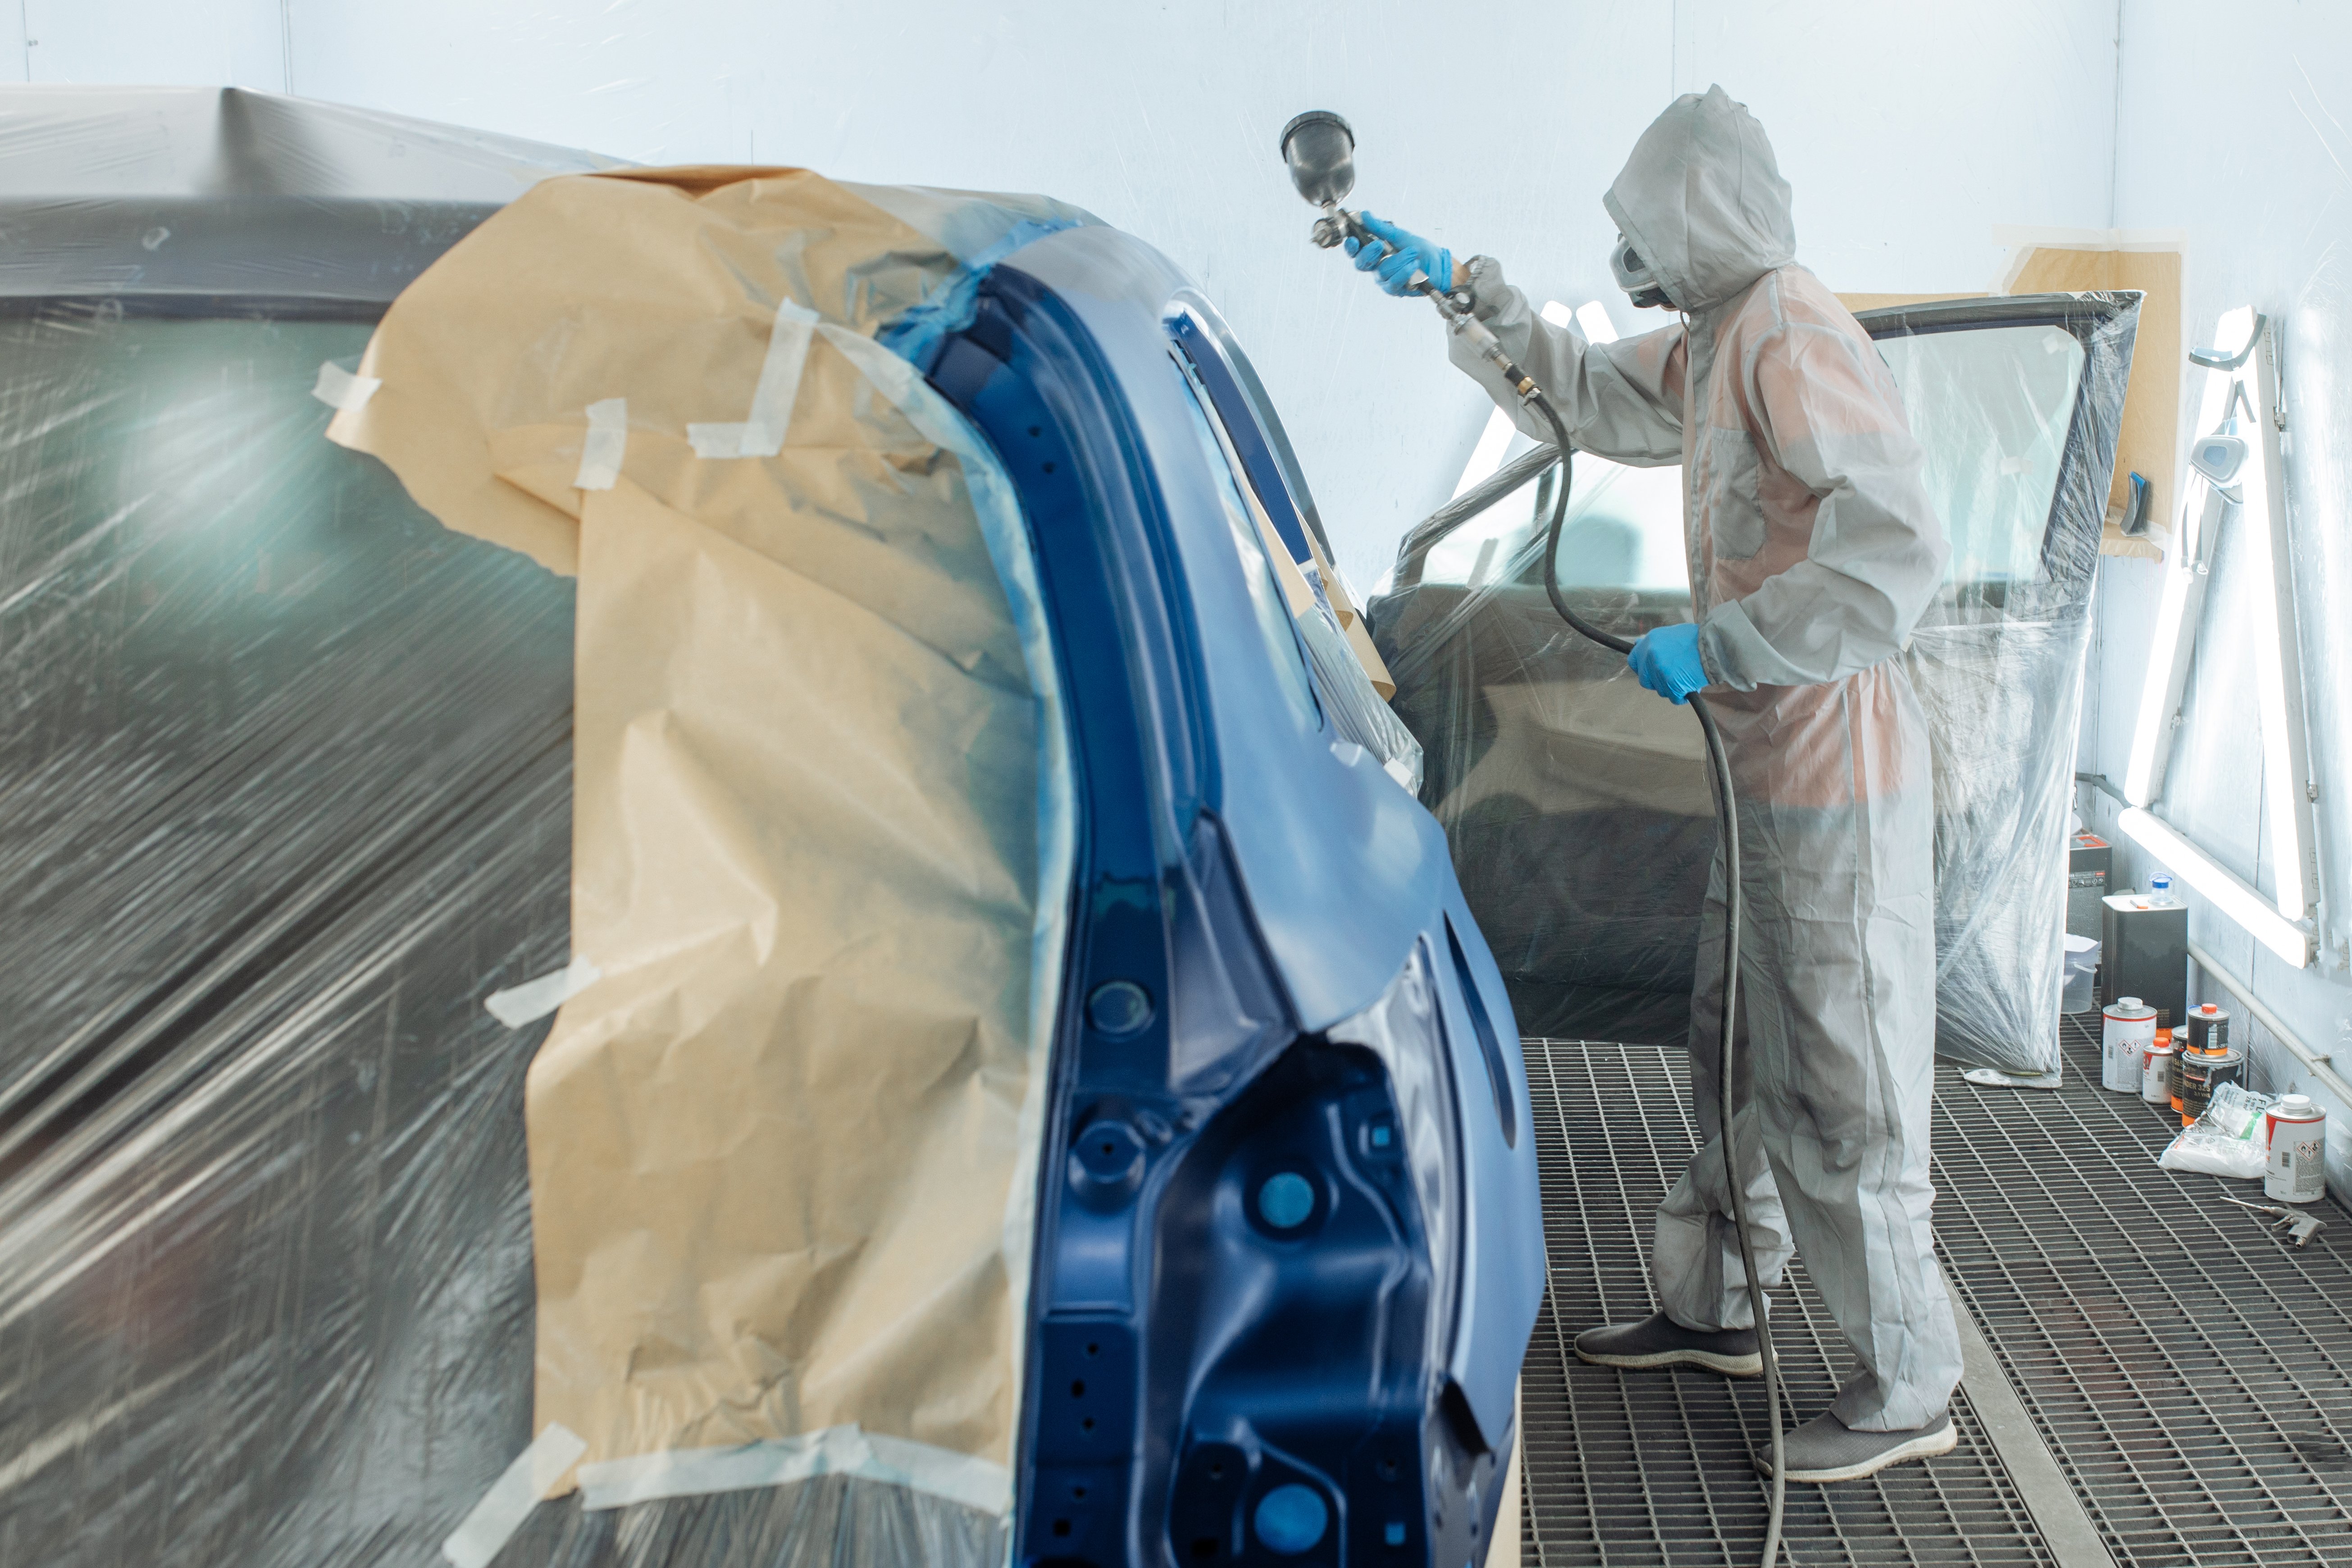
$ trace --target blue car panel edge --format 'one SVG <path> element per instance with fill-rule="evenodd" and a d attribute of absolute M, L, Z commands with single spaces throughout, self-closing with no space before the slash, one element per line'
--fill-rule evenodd
<path fill-rule="evenodd" d="M 1021 497 L 1065 667 L 1082 809 L 1071 937 L 1043 1159 L 1015 1555 L 1022 1563 L 1466 1563 L 1484 1554 L 1513 1440 L 1512 1393 L 1542 1288 L 1540 1220 L 1524 1067 L 1499 974 L 1463 903 L 1438 824 L 1369 758 L 1303 716 L 1271 679 L 1237 556 L 1170 355 L 1180 337 L 1283 541 L 1301 556 L 1309 518 L 1261 392 L 1222 357 L 1230 337 L 1178 269 L 1132 235 L 1086 226 L 1034 239 L 981 278 L 971 321 L 926 354 L 930 380 L 992 442 Z M 1435 1216 L 1411 1171 L 1391 1059 L 1411 1051 L 1453 1117 Z M 1398 1043 L 1370 1046 L 1358 1020 L 1409 977 L 1426 993 Z"/>

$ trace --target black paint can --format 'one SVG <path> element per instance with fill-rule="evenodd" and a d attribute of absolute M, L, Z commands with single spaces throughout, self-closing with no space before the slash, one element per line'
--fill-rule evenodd
<path fill-rule="evenodd" d="M 2221 1050 L 2192 1052 L 2183 1060 L 2181 1067 L 2183 1088 L 2182 1113 L 2185 1124 L 2193 1122 L 2207 1111 L 2213 1092 L 2227 1082 L 2244 1087 L 2245 1053 L 2224 1046 Z"/>

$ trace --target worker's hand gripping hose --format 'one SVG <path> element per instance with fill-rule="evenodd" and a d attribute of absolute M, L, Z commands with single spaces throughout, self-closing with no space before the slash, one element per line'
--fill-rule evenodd
<path fill-rule="evenodd" d="M 1743 902 L 1738 823 L 1731 773 L 1720 731 L 1704 697 L 1695 695 L 1686 699 L 1703 731 L 1711 767 L 1711 784 L 1725 858 L 1726 922 L 1717 1064 L 1725 1175 L 1766 1384 L 1771 1470 L 1767 1531 L 1761 1560 L 1763 1568 L 1774 1568 L 1779 1552 L 1786 1501 L 1780 1382 L 1766 1312 L 1765 1294 L 1756 1263 L 1736 1151 L 1733 1074 Z M 1572 448 L 1562 422 L 1541 390 L 1512 361 L 1492 333 L 1463 304 L 1422 281 L 1417 289 L 1430 297 L 1455 333 L 1465 336 L 1499 371 L 1525 405 L 1534 410 L 1549 427 L 1561 464 L 1542 560 L 1545 589 L 1552 607 L 1569 625 L 1589 640 L 1623 654 L 1631 652 L 1633 641 L 1608 632 L 1581 618 L 1567 602 L 1558 584 L 1558 559 L 1572 478 Z"/>

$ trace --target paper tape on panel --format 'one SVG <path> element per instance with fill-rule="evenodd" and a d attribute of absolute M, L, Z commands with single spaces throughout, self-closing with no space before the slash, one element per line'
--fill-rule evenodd
<path fill-rule="evenodd" d="M 627 406 L 625 398 L 609 398 L 586 405 L 588 426 L 573 486 L 582 490 L 610 490 L 616 485 L 625 455 L 627 433 Z"/>
<path fill-rule="evenodd" d="M 690 423 L 686 429 L 697 456 L 707 459 L 776 456 L 782 450 L 809 347 L 820 319 L 816 311 L 788 299 L 779 304 L 748 419 L 740 423 Z"/>
<path fill-rule="evenodd" d="M 362 408 L 382 384 L 380 379 L 348 371 L 331 361 L 320 365 L 311 395 L 319 401 L 341 412 L 352 412 Z"/>
<path fill-rule="evenodd" d="M 487 1568 L 542 1498 L 586 1450 L 586 1441 L 560 1424 L 551 1423 L 509 1465 L 443 1544 L 442 1554 L 456 1568 Z"/>
<path fill-rule="evenodd" d="M 840 1474 L 895 1484 L 1000 1517 L 1011 1508 L 1011 1474 L 1003 1465 L 908 1439 L 865 1433 L 853 1423 L 789 1437 L 719 1448 L 665 1451 L 583 1465 L 578 1476 L 583 1510 L 603 1511 L 663 1499 L 784 1485 L 827 1474 Z"/>
<path fill-rule="evenodd" d="M 554 1011 L 566 1001 L 588 988 L 603 977 L 600 968 L 585 956 L 575 956 L 565 968 L 492 993 L 485 1000 L 486 1010 L 508 1028 L 518 1028 Z"/>

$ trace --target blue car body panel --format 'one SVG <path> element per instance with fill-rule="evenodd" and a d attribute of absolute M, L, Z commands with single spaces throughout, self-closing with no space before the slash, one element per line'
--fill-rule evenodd
<path fill-rule="evenodd" d="M 1263 392 L 1214 310 L 1156 250 L 1114 229 L 1086 225 L 1034 239 L 981 277 L 967 324 L 927 346 L 918 362 L 994 446 L 1022 498 L 1067 685 L 1081 820 L 1068 964 L 1044 1155 L 1015 1554 L 1024 1563 L 1462 1563 L 1483 1558 L 1514 1437 L 1513 1390 L 1543 1285 L 1540 1215 L 1524 1069 L 1500 976 L 1465 908 L 1438 823 L 1360 748 L 1345 744 L 1277 680 L 1188 388 L 1204 391 L 1276 533 L 1304 560 L 1313 506 Z"/>

